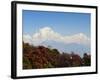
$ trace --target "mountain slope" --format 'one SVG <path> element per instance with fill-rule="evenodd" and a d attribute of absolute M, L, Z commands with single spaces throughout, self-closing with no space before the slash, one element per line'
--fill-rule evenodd
<path fill-rule="evenodd" d="M 69 53 L 74 52 L 78 54 L 82 57 L 84 53 L 90 53 L 90 47 L 85 45 L 73 43 L 69 44 L 66 44 L 54 41 L 47 40 L 43 42 L 39 45 L 42 45 L 48 47 L 55 48 L 59 50 L 61 52 L 68 52 Z"/>

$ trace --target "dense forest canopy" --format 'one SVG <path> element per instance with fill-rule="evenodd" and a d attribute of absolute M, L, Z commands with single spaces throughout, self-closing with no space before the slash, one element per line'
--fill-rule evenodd
<path fill-rule="evenodd" d="M 51 49 L 50 47 L 38 46 L 34 46 L 27 43 L 24 43 L 23 41 L 23 69 L 34 69 L 49 68 L 53 68 L 68 67 L 73 67 L 86 66 L 90 66 L 91 64 L 91 55 L 90 55 L 86 53 L 84 53 L 83 57 L 81 57 L 77 54 L 75 52 L 69 53 L 65 52 L 67 53 L 63 52 L 63 53 L 60 52 L 56 49 Z"/>

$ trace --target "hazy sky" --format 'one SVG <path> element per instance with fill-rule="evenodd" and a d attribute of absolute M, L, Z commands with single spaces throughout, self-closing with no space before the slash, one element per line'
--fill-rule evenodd
<path fill-rule="evenodd" d="M 64 12 L 55 12 L 39 11 L 27 10 L 23 10 L 22 16 L 23 20 L 23 34 L 28 34 L 32 35 L 38 31 L 36 30 L 38 30 L 44 27 L 48 27 L 47 26 L 51 28 L 55 31 L 65 36 L 66 35 L 71 35 L 79 33 L 83 33 L 87 36 L 90 37 L 90 19 L 91 15 L 88 13 L 80 13 Z"/>

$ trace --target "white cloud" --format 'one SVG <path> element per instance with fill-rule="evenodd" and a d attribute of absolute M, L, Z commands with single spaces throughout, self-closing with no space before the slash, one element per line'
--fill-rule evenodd
<path fill-rule="evenodd" d="M 79 44 L 88 45 L 90 44 L 90 40 L 87 36 L 82 33 L 74 34 L 76 35 L 66 36 L 68 35 L 64 36 L 54 31 L 49 27 L 45 27 L 41 29 L 37 32 L 31 36 L 29 35 L 24 35 L 23 38 L 24 42 L 28 42 L 28 43 L 36 45 L 40 44 L 44 41 L 49 40 L 51 40 L 64 43 L 66 44 L 75 43 Z"/>
<path fill-rule="evenodd" d="M 23 35 L 23 40 L 25 43 L 29 43 L 32 44 L 33 42 L 32 37 L 30 35 L 26 34 L 27 35 Z"/>

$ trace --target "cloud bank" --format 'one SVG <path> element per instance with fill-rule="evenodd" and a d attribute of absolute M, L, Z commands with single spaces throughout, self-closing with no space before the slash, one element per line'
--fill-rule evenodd
<path fill-rule="evenodd" d="M 33 44 L 34 45 L 38 45 L 47 40 L 50 40 L 63 43 L 66 44 L 77 43 L 75 44 L 89 45 L 90 44 L 90 40 L 85 34 L 81 33 L 76 34 L 68 36 L 68 35 L 65 36 L 58 33 L 54 31 L 49 27 L 45 27 L 40 29 L 38 29 L 40 30 L 32 35 L 32 36 L 28 34 L 24 35 L 23 36 L 23 41 L 27 43 Z"/>

